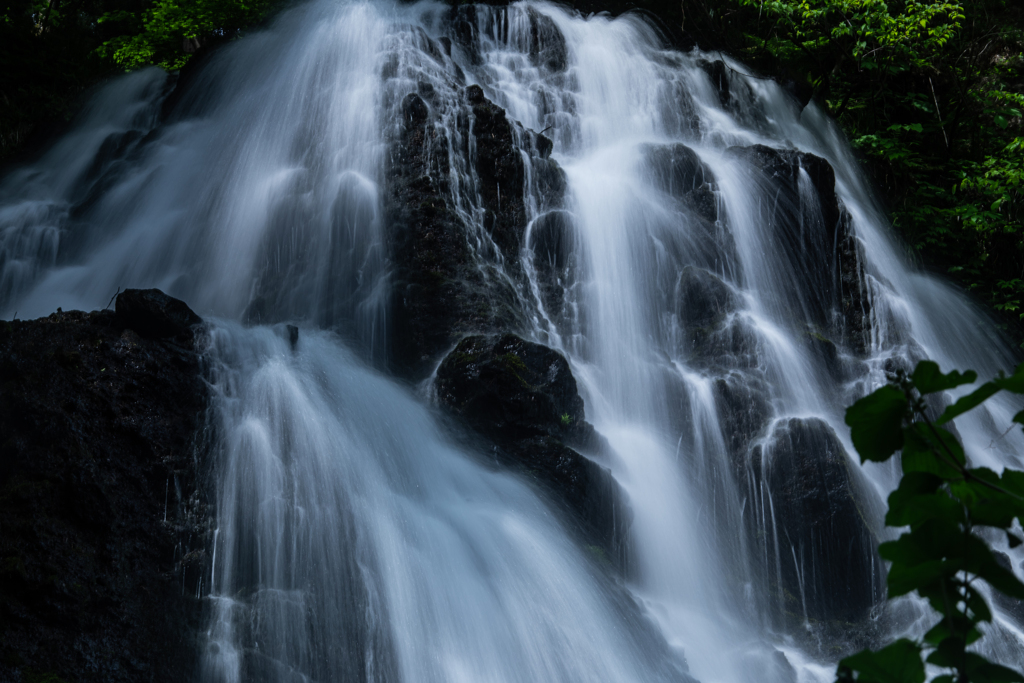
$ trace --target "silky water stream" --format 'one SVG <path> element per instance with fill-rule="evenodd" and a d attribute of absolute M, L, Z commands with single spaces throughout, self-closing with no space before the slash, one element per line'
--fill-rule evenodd
<path fill-rule="evenodd" d="M 207 355 L 216 421 L 218 494 L 210 588 L 211 621 L 198 680 L 211 681 L 829 681 L 837 652 L 898 632 L 923 633 L 928 616 L 911 599 L 884 608 L 884 567 L 875 555 L 886 496 L 899 475 L 890 467 L 858 465 L 842 422 L 843 407 L 885 380 L 885 372 L 927 357 L 989 377 L 1017 360 L 961 292 L 908 266 L 841 135 L 813 103 L 804 109 L 780 87 L 720 55 L 673 52 L 641 17 L 578 16 L 546 3 L 460 7 L 312 1 L 285 12 L 270 27 L 220 50 L 176 86 L 156 68 L 124 76 L 97 93 L 70 132 L 33 164 L 14 170 L 0 182 L 0 316 L 28 318 L 62 308 L 101 308 L 119 287 L 161 287 L 212 321 Z M 587 417 L 611 445 L 601 461 L 625 493 L 631 516 L 621 568 L 599 561 L 575 538 L 548 497 L 456 438 L 429 404 L 429 379 L 411 389 L 388 376 L 390 261 L 384 194 L 410 95 L 417 92 L 438 131 L 455 131 L 466 119 L 468 85 L 475 85 L 512 120 L 523 171 L 524 232 L 519 253 L 504 253 L 489 231 L 473 134 L 441 136 L 447 207 L 460 221 L 482 276 L 506 283 L 521 317 L 518 333 L 566 354 L 586 403 Z M 973 460 L 995 468 L 1021 464 L 1022 435 L 1002 433 L 1016 407 L 997 399 L 956 424 Z M 1000 609 L 987 645 L 1004 664 L 1024 666 L 1021 626 Z M 543 177 L 554 163 L 563 182 L 555 192 Z M 535 154 L 541 131 L 553 142 L 549 157 Z M 302 328 L 292 345 L 285 322 Z"/>

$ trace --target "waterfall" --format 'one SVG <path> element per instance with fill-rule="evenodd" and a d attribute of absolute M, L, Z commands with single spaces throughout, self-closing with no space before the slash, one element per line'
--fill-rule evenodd
<path fill-rule="evenodd" d="M 984 315 L 957 289 L 909 266 L 840 131 L 814 103 L 804 109 L 778 85 L 723 55 L 673 51 L 640 15 L 580 17 L 545 1 L 504 6 L 309 1 L 281 14 L 269 28 L 226 46 L 177 77 L 152 68 L 121 77 L 100 90 L 64 137 L 35 162 L 0 178 L 0 318 L 43 316 L 57 308 L 102 308 L 120 287 L 157 287 L 186 301 L 211 323 L 206 357 L 213 400 L 217 494 L 209 599 L 211 618 L 197 681 L 667 681 L 803 683 L 832 680 L 837 653 L 928 629 L 926 611 L 910 597 L 885 607 L 885 567 L 877 555 L 886 497 L 900 476 L 891 464 L 860 466 L 843 422 L 844 407 L 924 357 L 989 378 L 1017 361 Z M 604 449 L 592 456 L 619 485 L 630 513 L 622 563 L 609 562 L 580 538 L 554 494 L 495 463 L 488 446 L 431 403 L 431 374 L 463 333 L 510 331 L 565 354 Z M 1024 435 L 1003 432 L 1017 408 L 998 396 L 955 424 L 974 464 L 1021 467 Z M 1006 665 L 1024 667 L 1024 627 L 1000 607 L 985 646 Z M 454 276 L 422 255 L 428 242 L 433 254 L 462 259 Z M 441 225 L 410 247 L 405 226 Z M 448 295 L 436 301 L 421 293 L 445 277 Z M 996 544 L 1018 569 L 1024 553 Z M 409 333 L 424 310 L 438 321 Z M 285 323 L 301 328 L 292 344 Z M 495 156 L 496 138 L 512 146 Z"/>

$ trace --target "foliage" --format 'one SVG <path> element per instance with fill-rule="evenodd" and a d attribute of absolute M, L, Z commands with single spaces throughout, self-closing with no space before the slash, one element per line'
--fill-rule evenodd
<path fill-rule="evenodd" d="M 268 12 L 271 6 L 270 0 L 154 0 L 151 6 L 140 14 L 122 11 L 108 13 L 99 18 L 100 22 L 119 21 L 135 29 L 131 33 L 118 36 L 104 43 L 99 49 L 100 54 L 111 58 L 127 70 L 155 64 L 169 70 L 179 70 L 200 46 L 211 40 L 219 41 L 239 35 L 243 29 L 260 21 Z"/>
<path fill-rule="evenodd" d="M 269 0 L 5 0 L 0 6 L 0 119 L 0 161 L 11 158 L 16 151 L 31 150 L 68 121 L 79 107 L 82 96 L 94 85 L 115 73 L 156 63 L 169 70 L 181 68 L 198 49 L 233 38 L 268 15 L 277 4 Z"/>
<path fill-rule="evenodd" d="M 883 191 L 896 228 L 930 267 L 945 271 L 999 312 L 1008 331 L 1024 342 L 1024 212 L 1022 208 L 1022 136 L 1024 132 L 1024 3 L 1012 0 L 750 0 L 683 0 L 687 27 L 705 47 L 727 50 L 780 79 L 810 84 L 817 100 L 837 119 Z"/>
<path fill-rule="evenodd" d="M 865 650 L 839 662 L 838 681 L 870 683 L 924 683 L 926 662 L 948 672 L 933 680 L 940 683 L 1024 682 L 1024 675 L 991 662 L 968 648 L 982 637 L 980 625 L 993 619 L 979 582 L 1016 599 L 1024 599 L 1024 584 L 998 561 L 985 537 L 1003 533 L 1011 548 L 1021 544 L 1019 521 L 1024 521 L 1024 472 L 1006 468 L 1001 475 L 989 469 L 970 467 L 962 447 L 948 427 L 953 420 L 1002 390 L 1024 395 L 1024 363 L 1010 377 L 1000 376 L 959 399 L 934 418 L 925 397 L 975 382 L 975 372 L 942 374 L 935 362 L 922 361 L 911 374 L 897 373 L 890 384 L 857 401 L 845 414 L 853 443 L 863 461 L 885 462 L 899 451 L 903 474 L 897 489 L 889 496 L 886 526 L 910 529 L 895 540 L 879 545 L 880 555 L 891 563 L 887 580 L 889 598 L 916 592 L 942 617 L 918 642 L 903 638 L 876 652 Z M 1024 425 L 1024 410 L 1013 416 L 1013 422 Z"/>

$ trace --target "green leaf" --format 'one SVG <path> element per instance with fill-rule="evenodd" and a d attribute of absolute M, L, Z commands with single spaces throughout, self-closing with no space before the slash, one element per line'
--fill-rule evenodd
<path fill-rule="evenodd" d="M 886 525 L 895 527 L 906 526 L 915 526 L 929 520 L 940 519 L 956 523 L 963 523 L 965 519 L 963 506 L 943 491 L 935 494 L 917 495 L 894 505 L 893 498 L 896 494 L 890 497 L 890 509 L 885 518 Z"/>
<path fill-rule="evenodd" d="M 1024 599 L 1024 584 L 1010 571 L 1001 566 L 997 561 L 986 543 L 975 536 L 970 536 L 966 545 L 968 549 L 966 555 L 968 560 L 965 564 L 964 569 L 982 578 L 993 587 L 1006 595 L 1019 599 Z"/>
<path fill-rule="evenodd" d="M 958 416 L 972 409 L 999 391 L 1001 389 L 994 382 L 988 382 L 969 394 L 960 398 L 953 404 L 947 407 L 942 414 L 936 421 L 936 424 L 941 425 L 946 423 Z"/>
<path fill-rule="evenodd" d="M 886 525 L 895 527 L 911 525 L 916 515 L 912 508 L 915 500 L 922 496 L 934 494 L 943 483 L 943 479 L 926 472 L 905 473 L 898 487 L 888 498 L 889 509 L 885 521 Z"/>
<path fill-rule="evenodd" d="M 900 639 L 876 652 L 865 650 L 845 658 L 839 664 L 840 668 L 847 668 L 858 673 L 857 680 L 863 683 L 922 683 L 925 679 L 925 671 L 921 656 L 921 646 L 907 639 Z"/>
<path fill-rule="evenodd" d="M 904 440 L 901 461 L 904 472 L 921 472 L 930 473 L 948 480 L 961 478 L 962 474 L 959 468 L 965 465 L 966 459 L 963 449 L 953 434 L 940 427 L 934 427 L 922 422 L 917 422 L 903 430 Z"/>
<path fill-rule="evenodd" d="M 947 374 L 942 374 L 937 363 L 930 361 L 920 361 L 911 376 L 915 387 L 922 395 L 951 389 L 961 385 L 975 382 L 977 378 L 977 373 L 973 371 L 968 371 L 962 374 L 955 370 Z"/>
<path fill-rule="evenodd" d="M 902 423 L 908 407 L 908 402 L 904 393 L 894 386 L 885 386 L 862 398 L 847 409 L 845 421 L 851 428 L 851 439 L 863 462 L 868 461 L 884 461 L 903 446 L 903 436 Z"/>
<path fill-rule="evenodd" d="M 973 683 L 1024 683 L 1024 675 L 1008 668 L 991 662 L 977 653 L 967 652 L 964 656 L 967 678 Z"/>
<path fill-rule="evenodd" d="M 1008 377 L 999 377 L 993 381 L 999 388 L 1014 393 L 1020 394 L 1024 393 L 1024 363 L 1016 368 L 1014 374 Z"/>

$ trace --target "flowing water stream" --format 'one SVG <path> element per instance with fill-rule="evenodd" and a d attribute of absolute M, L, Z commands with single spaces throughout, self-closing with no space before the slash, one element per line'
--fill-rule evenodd
<path fill-rule="evenodd" d="M 119 78 L 97 93 L 70 132 L 39 159 L 0 180 L 0 317 L 35 317 L 62 308 L 102 308 L 120 287 L 160 287 L 212 321 L 208 355 L 219 439 L 210 627 L 198 681 L 634 681 L 832 681 L 836 650 L 858 641 L 850 633 L 924 632 L 923 612 L 911 601 L 883 610 L 884 569 L 874 554 L 886 496 L 899 475 L 890 466 L 858 466 L 842 421 L 844 406 L 886 380 L 885 372 L 929 356 L 944 368 L 975 368 L 983 379 L 1017 361 L 962 293 L 909 267 L 840 132 L 813 103 L 803 110 L 781 87 L 721 55 L 673 52 L 641 17 L 582 17 L 540 2 L 453 12 L 443 5 L 310 1 L 282 14 L 269 29 L 224 47 L 176 89 L 154 68 Z M 509 282 L 525 324 L 519 333 L 564 352 L 580 385 L 589 419 L 612 446 L 605 462 L 633 510 L 621 574 L 575 540 L 548 497 L 453 437 L 422 389 L 410 389 L 387 376 L 389 259 L 382 189 L 409 93 L 424 93 L 439 130 L 455 130 L 465 112 L 464 87 L 474 83 L 520 125 L 527 223 L 522 253 L 503 253 L 486 230 L 471 136 L 447 138 L 448 206 L 459 216 L 484 276 Z M 856 495 L 859 526 L 807 529 L 794 524 L 780 478 L 807 452 L 827 462 Z M 1022 434 L 1000 435 L 1018 408 L 998 399 L 956 423 L 972 460 L 994 468 L 1021 466 Z M 566 180 L 564 194 L 547 196 L 524 129 L 547 134 Z M 993 654 L 1008 665 L 1024 666 L 1022 627 L 1000 610 L 988 641 Z M 294 349 L 281 322 L 303 328 Z M 875 606 L 855 621 L 851 605 Z"/>

